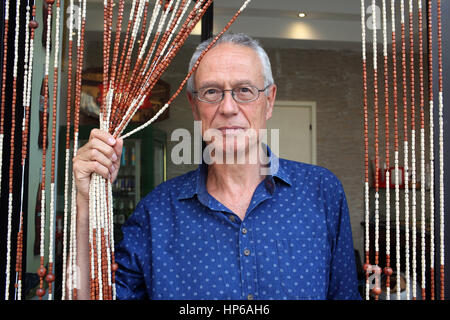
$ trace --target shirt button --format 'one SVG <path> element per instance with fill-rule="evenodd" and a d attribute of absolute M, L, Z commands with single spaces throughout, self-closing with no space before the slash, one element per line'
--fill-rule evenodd
<path fill-rule="evenodd" d="M 245 234 L 247 233 L 247 229 L 246 228 L 242 228 L 242 233 Z"/>
<path fill-rule="evenodd" d="M 245 249 L 244 251 L 244 255 L 247 256 L 251 255 L 250 254 L 250 250 L 249 249 Z"/>
<path fill-rule="evenodd" d="M 248 294 L 247 299 L 249 300 L 253 300 L 254 298 L 255 297 L 251 294 Z"/>

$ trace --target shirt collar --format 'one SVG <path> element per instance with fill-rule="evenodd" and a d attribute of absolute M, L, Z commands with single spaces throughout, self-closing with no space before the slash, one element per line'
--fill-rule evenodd
<path fill-rule="evenodd" d="M 207 201 L 207 195 L 206 182 L 208 166 L 203 160 L 202 162 L 195 171 L 193 171 L 191 175 L 188 175 L 187 179 L 182 189 L 178 195 L 177 200 L 192 198 L 195 194 L 200 198 L 198 199 Z M 266 148 L 268 156 L 270 160 L 267 166 L 267 175 L 266 180 L 273 180 L 275 177 L 290 186 L 292 185 L 290 173 L 286 166 L 286 162 L 279 158 L 271 150 L 267 145 L 263 144 L 263 148 Z"/>

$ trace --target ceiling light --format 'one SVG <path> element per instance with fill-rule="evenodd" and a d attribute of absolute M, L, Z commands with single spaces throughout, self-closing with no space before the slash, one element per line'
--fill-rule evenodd
<path fill-rule="evenodd" d="M 302 18 L 306 17 L 306 13 L 304 12 L 299 12 L 298 15 L 298 17 Z"/>

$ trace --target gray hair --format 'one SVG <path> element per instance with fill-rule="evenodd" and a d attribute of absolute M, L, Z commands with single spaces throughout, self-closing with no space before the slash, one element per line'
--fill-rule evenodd
<path fill-rule="evenodd" d="M 212 47 L 214 47 L 222 43 L 230 43 L 234 44 L 239 45 L 253 49 L 258 55 L 261 61 L 263 68 L 264 84 L 264 88 L 274 83 L 272 73 L 270 61 L 267 54 L 258 41 L 245 34 L 241 33 L 234 34 L 228 33 L 222 35 Z M 199 45 L 197 47 L 191 58 L 189 65 L 189 71 L 193 68 L 200 55 L 212 41 L 215 37 L 211 37 L 211 38 L 203 42 Z M 191 93 L 195 91 L 194 84 L 194 79 L 195 73 L 193 73 L 187 82 L 187 91 Z"/>

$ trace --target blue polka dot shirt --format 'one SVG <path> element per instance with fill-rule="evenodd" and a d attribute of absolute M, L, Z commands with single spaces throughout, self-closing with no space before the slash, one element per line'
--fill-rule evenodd
<path fill-rule="evenodd" d="M 346 198 L 342 185 L 335 175 L 323 167 L 277 158 L 270 150 L 270 174 L 257 186 L 243 220 L 209 194 L 206 189 L 207 165 L 203 163 L 195 170 L 160 184 L 139 202 L 134 212 L 123 226 L 124 239 L 116 248 L 115 258 L 119 266 L 116 276 L 117 299 L 266 299 L 361 299 L 357 289 L 357 280 L 352 235 Z"/>

